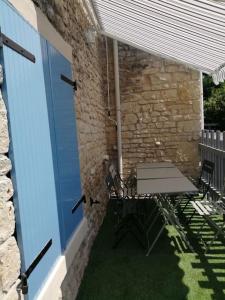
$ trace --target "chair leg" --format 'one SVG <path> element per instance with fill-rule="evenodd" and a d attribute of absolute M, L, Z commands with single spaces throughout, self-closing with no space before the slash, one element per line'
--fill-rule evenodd
<path fill-rule="evenodd" d="M 210 242 L 206 243 L 205 244 L 206 248 L 205 249 L 205 253 L 207 253 L 209 249 L 213 244 L 219 235 L 220 234 L 219 231 L 218 231 Z"/>
<path fill-rule="evenodd" d="M 129 231 L 127 230 L 117 238 L 114 243 L 112 248 L 115 249 L 116 249 L 119 244 L 127 234 Z"/>
<path fill-rule="evenodd" d="M 127 216 L 123 218 L 119 223 L 119 225 L 118 223 L 114 233 L 117 234 L 126 226 L 127 220 Z"/>
<path fill-rule="evenodd" d="M 157 235 L 155 239 L 152 244 L 148 250 L 146 254 L 146 256 L 149 256 L 150 253 L 158 240 L 162 233 L 166 225 L 165 223 L 164 223 Z"/>
<path fill-rule="evenodd" d="M 194 210 L 194 211 L 191 216 L 190 216 L 186 222 L 186 226 L 187 224 L 188 226 L 191 221 L 194 215 L 196 214 L 196 210 Z"/>
<path fill-rule="evenodd" d="M 133 223 L 140 233 L 143 233 L 141 234 L 145 233 L 144 225 L 142 224 L 136 215 L 133 215 L 132 217 Z"/>
<path fill-rule="evenodd" d="M 201 232 L 202 228 L 203 228 L 207 221 L 204 217 L 204 221 L 201 226 L 198 230 L 196 234 L 199 236 Z"/>
<path fill-rule="evenodd" d="M 148 217 L 147 216 L 146 227 L 150 226 L 147 224 L 149 224 L 151 219 L 155 214 L 156 210 L 157 212 L 158 207 L 155 203 L 155 206 Z"/>
<path fill-rule="evenodd" d="M 206 243 L 206 247 L 205 252 L 206 254 L 209 249 L 213 244 L 219 235 L 223 232 L 225 224 L 223 224 L 221 228 L 219 228 L 217 232 L 213 238 L 210 242 Z"/>
<path fill-rule="evenodd" d="M 134 237 L 143 249 L 146 249 L 146 247 L 141 240 L 142 239 L 138 239 L 140 238 L 133 232 L 135 231 L 130 230 L 130 232 Z"/>
<path fill-rule="evenodd" d="M 127 215 L 121 222 L 119 226 L 115 231 L 116 239 L 113 245 L 113 249 L 115 249 L 124 238 L 129 233 L 134 236 L 137 241 L 141 246 L 141 247 L 145 248 L 144 244 L 135 233 L 133 229 L 132 228 L 135 224 L 135 226 L 141 234 L 142 233 L 144 232 L 140 225 L 137 221 L 134 215 L 130 214 L 131 215 Z M 124 230 L 125 231 L 121 233 L 122 230 Z"/>
<path fill-rule="evenodd" d="M 188 199 L 184 207 L 181 211 L 182 214 L 186 208 L 187 207 L 191 200 L 192 199 Z"/>
<path fill-rule="evenodd" d="M 149 234 L 149 233 L 157 220 L 158 219 L 160 215 L 160 211 L 158 211 L 154 218 L 152 222 L 147 229 L 147 234 Z"/>

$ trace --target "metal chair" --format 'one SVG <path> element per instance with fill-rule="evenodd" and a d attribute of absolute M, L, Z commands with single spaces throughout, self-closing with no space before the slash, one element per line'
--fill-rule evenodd
<path fill-rule="evenodd" d="M 119 222 L 122 217 L 122 211 L 123 199 L 118 192 L 118 189 L 115 188 L 115 185 L 112 177 L 109 173 L 106 178 L 105 180 L 108 192 L 109 198 L 112 202 L 113 206 L 113 212 L 116 217 L 117 215 L 118 220 L 117 223 L 119 223 Z"/>
<path fill-rule="evenodd" d="M 136 216 L 137 217 L 139 218 L 139 222 L 144 226 L 144 225 L 147 221 L 148 215 L 147 210 L 146 203 L 149 199 L 150 195 L 138 195 L 137 192 L 137 184 L 136 171 L 132 170 L 129 175 L 125 180 L 121 178 L 120 174 L 119 173 L 116 169 L 114 164 L 112 162 L 109 166 L 109 173 L 112 176 L 114 184 L 117 188 L 120 194 L 127 198 L 132 200 L 133 205 L 135 206 Z"/>
<path fill-rule="evenodd" d="M 191 201 L 204 200 L 208 193 L 209 193 L 213 175 L 215 166 L 213 162 L 206 160 L 204 160 L 202 166 L 199 178 L 198 178 L 197 182 L 195 182 L 196 187 L 198 188 L 199 192 L 194 194 L 186 194 L 185 197 L 187 200 L 181 212 L 185 212 L 184 211 L 190 202 Z M 195 210 L 189 219 L 188 218 L 188 223 L 189 223 L 196 212 Z"/>
<path fill-rule="evenodd" d="M 117 218 L 115 229 L 115 240 L 113 248 L 116 248 L 120 242 L 121 242 L 129 232 L 139 243 L 143 247 L 145 247 L 143 241 L 139 238 L 140 234 L 144 234 L 144 229 L 137 215 L 136 204 L 136 199 L 133 197 L 127 194 L 126 190 L 120 185 L 120 182 L 116 176 L 113 178 L 110 172 L 106 178 L 106 183 L 109 194 L 109 196 L 113 203 L 113 208 L 114 214 Z"/>
<path fill-rule="evenodd" d="M 205 246 L 205 254 L 208 250 L 213 244 L 218 237 L 219 235 L 223 235 L 224 238 L 225 236 L 225 231 L 224 233 L 225 225 L 225 221 L 224 217 L 225 213 L 225 205 L 223 201 L 224 200 L 216 200 L 218 201 L 209 200 L 203 199 L 205 200 L 196 201 L 192 201 L 190 202 L 193 207 L 198 214 L 204 218 L 204 222 L 203 223 L 197 232 L 197 235 L 200 236 L 200 234 L 203 228 L 207 222 L 215 231 L 216 232 L 212 239 L 207 243 L 202 240 L 204 239 L 200 239 L 204 242 Z M 214 220 L 213 217 L 217 217 L 221 216 L 222 222 L 222 224 L 218 224 L 218 220 Z"/>
<path fill-rule="evenodd" d="M 123 191 L 124 194 L 122 195 L 126 196 L 130 196 L 135 197 L 137 193 L 136 192 L 136 185 L 137 183 L 135 175 L 132 171 L 129 177 L 125 180 L 122 179 L 119 173 L 116 169 L 113 163 L 112 162 L 109 166 L 109 172 L 114 182 L 115 186 Z"/>

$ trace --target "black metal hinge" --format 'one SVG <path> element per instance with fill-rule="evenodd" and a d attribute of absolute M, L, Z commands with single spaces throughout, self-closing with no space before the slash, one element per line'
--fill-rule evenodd
<path fill-rule="evenodd" d="M 52 239 L 51 238 L 48 242 L 37 256 L 29 267 L 25 272 L 20 275 L 20 280 L 21 280 L 17 288 L 18 291 L 22 291 L 22 294 L 25 295 L 28 293 L 28 279 L 30 275 L 39 263 L 43 257 L 49 249 L 51 247 L 52 243 Z"/>
<path fill-rule="evenodd" d="M 90 199 L 90 205 L 91 207 L 96 204 L 100 204 L 101 203 L 97 200 L 94 200 L 91 196 Z"/>
<path fill-rule="evenodd" d="M 35 56 L 24 48 L 19 45 L 19 44 L 15 42 L 11 39 L 2 33 L 0 31 L 0 44 L 1 46 L 4 45 L 10 48 L 16 52 L 23 56 L 32 62 L 35 63 L 36 59 Z"/>
<path fill-rule="evenodd" d="M 81 204 L 82 202 L 86 203 L 86 197 L 84 194 L 78 202 L 76 202 L 76 203 L 72 209 L 72 215 L 74 213 Z"/>
<path fill-rule="evenodd" d="M 61 79 L 67 83 L 72 86 L 75 91 L 77 90 L 77 85 L 76 81 L 73 81 L 67 77 L 65 75 L 61 74 Z"/>

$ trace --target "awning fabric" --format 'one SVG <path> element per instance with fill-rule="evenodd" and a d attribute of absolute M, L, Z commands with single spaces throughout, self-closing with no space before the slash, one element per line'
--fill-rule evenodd
<path fill-rule="evenodd" d="M 101 27 L 102 33 L 108 36 L 148 52 L 189 65 L 196 69 L 211 75 L 216 84 L 225 80 L 225 4 L 218 1 L 202 0 L 91 0 L 97 18 Z"/>

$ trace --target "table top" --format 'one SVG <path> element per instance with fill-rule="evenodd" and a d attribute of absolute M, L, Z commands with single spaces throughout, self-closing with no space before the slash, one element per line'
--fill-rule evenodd
<path fill-rule="evenodd" d="M 192 192 L 196 192 L 198 191 L 191 181 L 187 178 L 171 163 L 165 162 L 159 163 L 149 163 L 139 164 L 137 167 L 137 190 L 138 194 L 172 194 Z"/>
<path fill-rule="evenodd" d="M 192 182 L 185 177 L 182 177 L 178 178 L 166 178 L 152 179 L 148 179 L 138 180 L 137 183 L 137 193 L 140 194 L 174 194 L 192 192 L 196 192 L 198 191 L 196 187 L 192 184 Z"/>
<path fill-rule="evenodd" d="M 184 175 L 175 167 L 163 167 L 161 168 L 143 168 L 137 169 L 137 179 L 152 179 L 169 178 L 184 177 Z"/>
<path fill-rule="evenodd" d="M 137 169 L 142 169 L 157 168 L 175 168 L 175 166 L 170 162 L 154 162 L 152 163 L 141 163 L 137 164 Z"/>

